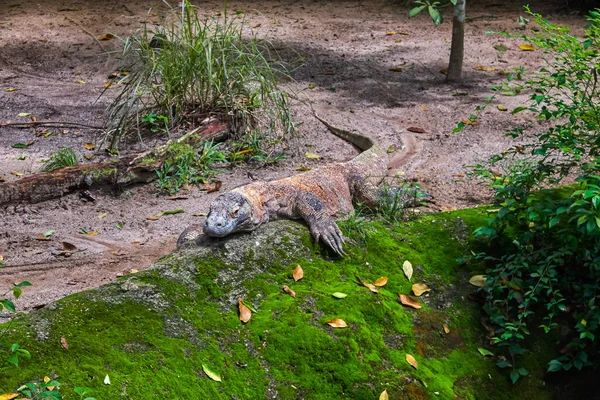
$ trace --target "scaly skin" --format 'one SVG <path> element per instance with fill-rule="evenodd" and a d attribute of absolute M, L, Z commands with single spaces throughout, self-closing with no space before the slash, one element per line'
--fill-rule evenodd
<path fill-rule="evenodd" d="M 350 161 L 330 164 L 293 176 L 270 182 L 258 181 L 234 189 L 228 193 L 219 196 L 213 201 L 202 229 L 207 236 L 223 237 L 235 232 L 251 231 L 267 221 L 281 218 L 292 219 L 303 219 L 308 225 L 315 242 L 321 240 L 338 254 L 345 255 L 342 247 L 344 238 L 334 218 L 347 215 L 354 210 L 353 204 L 360 203 L 375 210 L 383 194 L 377 187 L 387 174 L 387 157 L 384 151 L 368 136 L 339 129 L 332 126 L 315 114 L 316 118 L 324 124 L 335 135 L 359 147 L 363 152 Z M 178 245 L 195 240 L 200 234 L 200 225 L 194 225 L 185 230 L 178 240 Z"/>

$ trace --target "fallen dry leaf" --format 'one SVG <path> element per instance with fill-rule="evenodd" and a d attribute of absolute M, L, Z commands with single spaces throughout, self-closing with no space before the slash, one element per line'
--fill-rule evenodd
<path fill-rule="evenodd" d="M 294 268 L 293 273 L 292 275 L 295 282 L 296 280 L 296 282 L 303 278 L 303 270 L 300 265 L 297 265 L 295 269 Z"/>
<path fill-rule="evenodd" d="M 250 309 L 243 303 L 243 299 L 239 297 L 238 301 L 239 305 L 239 316 L 240 320 L 244 323 L 247 323 L 250 319 L 252 315 L 252 313 Z"/>
<path fill-rule="evenodd" d="M 62 248 L 66 251 L 76 251 L 77 249 L 78 248 L 74 245 L 68 242 L 61 242 Z"/>
<path fill-rule="evenodd" d="M 449 334 L 450 332 L 449 328 L 445 325 L 443 325 L 443 329 L 445 333 L 445 334 Z"/>
<path fill-rule="evenodd" d="M 39 236 L 35 238 L 35 240 L 42 241 L 50 241 L 51 239 L 51 237 L 41 236 Z"/>
<path fill-rule="evenodd" d="M 116 37 L 112 34 L 110 32 L 99 37 L 98 40 L 102 41 L 106 41 L 114 39 Z"/>
<path fill-rule="evenodd" d="M 477 121 L 475 121 L 467 119 L 462 119 L 464 120 L 459 121 L 466 125 L 476 125 L 480 123 Z"/>
<path fill-rule="evenodd" d="M 0 400 L 11 400 L 16 398 L 20 396 L 19 395 L 18 393 L 7 393 L 0 395 Z"/>
<path fill-rule="evenodd" d="M 334 318 L 326 322 L 326 323 L 334 328 L 343 328 L 347 327 L 347 323 L 343 320 L 338 318 Z"/>
<path fill-rule="evenodd" d="M 388 278 L 384 276 L 383 276 L 379 278 L 373 283 L 374 286 L 381 287 L 386 285 L 388 281 Z"/>
<path fill-rule="evenodd" d="M 282 288 L 284 292 L 285 292 L 295 298 L 296 297 L 296 293 L 286 285 L 285 284 Z"/>
<path fill-rule="evenodd" d="M 305 155 L 306 158 L 311 159 L 320 159 L 321 157 L 317 154 L 309 152 L 306 152 Z"/>
<path fill-rule="evenodd" d="M 392 153 L 398 150 L 398 146 L 394 144 L 393 144 L 389 146 L 387 150 L 387 153 Z"/>
<path fill-rule="evenodd" d="M 411 132 L 418 133 L 423 133 L 427 132 L 422 128 L 418 127 L 408 127 L 407 130 Z"/>
<path fill-rule="evenodd" d="M 334 72 L 332 71 L 325 71 L 324 70 L 323 75 L 334 75 Z"/>
<path fill-rule="evenodd" d="M 85 143 L 84 142 L 83 147 L 88 150 L 93 150 L 95 149 L 95 145 L 92 143 Z"/>
<path fill-rule="evenodd" d="M 395 35 L 399 33 L 395 31 L 390 31 L 385 33 L 387 34 L 385 35 Z"/>
<path fill-rule="evenodd" d="M 219 191 L 222 186 L 222 181 L 215 181 L 215 183 L 214 187 L 210 188 L 207 190 L 207 194 Z"/>
<path fill-rule="evenodd" d="M 12 92 L 18 90 L 17 88 L 13 87 L 8 87 L 10 88 L 6 88 L 5 91 L 6 92 Z"/>
<path fill-rule="evenodd" d="M 69 350 L 69 345 L 66 339 L 67 338 L 61 337 L 60 341 L 63 348 L 66 348 L 64 349 Z"/>
<path fill-rule="evenodd" d="M 413 284 L 411 289 L 415 296 L 421 296 L 422 294 L 431 290 L 426 284 L 420 283 L 415 283 L 417 284 Z"/>
<path fill-rule="evenodd" d="M 99 234 L 99 232 L 95 231 L 88 231 L 87 234 L 89 236 L 95 236 Z"/>
<path fill-rule="evenodd" d="M 413 308 L 418 309 L 422 308 L 421 304 L 415 299 L 407 295 L 401 294 L 399 294 L 399 296 L 401 303 L 405 305 Z"/>
<path fill-rule="evenodd" d="M 391 67 L 393 68 L 389 68 L 388 70 L 394 72 L 402 72 L 407 68 L 401 67 Z"/>
<path fill-rule="evenodd" d="M 474 70 L 490 72 L 495 71 L 498 69 L 494 67 L 477 66 L 473 68 L 476 69 Z"/>
<path fill-rule="evenodd" d="M 497 109 L 500 111 L 506 111 L 509 109 L 504 105 L 501 104 L 497 106 Z"/>
<path fill-rule="evenodd" d="M 484 287 L 486 284 L 486 276 L 484 275 L 475 275 L 470 278 L 469 283 L 475 286 L 480 287 Z"/>
<path fill-rule="evenodd" d="M 416 369 L 418 369 L 418 365 L 416 360 L 412 355 L 408 354 L 406 354 L 406 360 L 410 365 Z"/>
<path fill-rule="evenodd" d="M 380 394 L 379 399 L 380 400 L 389 400 L 389 396 L 387 390 L 385 390 Z"/>
<path fill-rule="evenodd" d="M 152 216 L 147 216 L 146 218 L 149 220 L 154 221 L 158 220 L 159 218 L 160 217 Z"/>
<path fill-rule="evenodd" d="M 378 288 L 374 285 L 370 283 L 365 282 L 361 282 L 363 286 L 367 287 L 368 288 L 374 293 L 378 293 Z"/>
<path fill-rule="evenodd" d="M 425 106 L 421 105 L 420 107 L 419 105 L 420 110 L 425 111 L 429 111 L 429 109 Z"/>
<path fill-rule="evenodd" d="M 24 174 L 18 171 L 11 171 L 10 173 L 15 176 L 20 177 L 24 176 Z"/>
<path fill-rule="evenodd" d="M 20 117 L 26 117 L 31 115 L 31 113 L 29 112 L 23 112 L 16 114 Z"/>
<path fill-rule="evenodd" d="M 413 274 L 413 267 L 410 261 L 406 260 L 403 264 L 402 268 L 403 268 L 404 273 L 408 280 L 410 281 Z"/>
<path fill-rule="evenodd" d="M 521 44 L 520 46 L 519 44 L 519 49 L 523 51 L 534 51 L 535 49 L 533 45 L 529 44 Z"/>
<path fill-rule="evenodd" d="M 86 82 L 82 79 L 76 79 L 76 82 L 80 84 L 85 84 Z"/>
<path fill-rule="evenodd" d="M 132 268 L 129 272 L 129 273 L 134 274 L 139 272 L 139 270 L 134 268 L 133 270 Z"/>

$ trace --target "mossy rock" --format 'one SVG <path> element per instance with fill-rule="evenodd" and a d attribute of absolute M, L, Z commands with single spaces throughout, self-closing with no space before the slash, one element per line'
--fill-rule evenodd
<path fill-rule="evenodd" d="M 72 388 L 77 386 L 93 388 L 96 399 L 265 399 L 375 399 L 386 389 L 391 399 L 551 399 L 551 391 L 543 381 L 545 364 L 552 355 L 536 357 L 528 366 L 530 374 L 513 387 L 505 372 L 495 367 L 496 358 L 482 356 L 476 349 L 489 346 L 478 306 L 467 298 L 475 289 L 466 283 L 471 272 L 455 260 L 470 251 L 470 232 L 486 218 L 484 210 L 464 210 L 459 212 L 426 215 L 391 229 L 379 223 L 369 223 L 366 238 L 357 245 L 345 245 L 350 256 L 339 258 L 311 242 L 307 229 L 301 224 L 287 220 L 270 223 L 255 232 L 217 240 L 201 239 L 199 243 L 178 249 L 147 271 L 129 275 L 108 285 L 70 296 L 3 326 L 2 336 L 30 350 L 33 359 L 21 361 L 21 368 L 0 372 L 0 390 L 12 391 L 25 382 L 48 376 L 61 382 L 64 399 L 75 399 Z M 397 293 L 409 294 L 413 282 L 424 282 L 433 290 L 418 299 L 423 306 L 419 311 L 399 304 Z M 238 298 L 257 310 L 245 325 L 238 318 Z M 385 275 L 390 281 L 376 293 L 357 283 L 357 279 L 372 282 Z M 415 268 L 411 283 L 403 274 L 402 263 L 409 259 Z M 295 283 L 290 273 L 298 263 L 304 269 L 304 278 Z M 325 323 L 335 317 L 347 321 L 348 328 L 333 328 Z M 219 375 L 223 381 L 212 381 L 203 370 L 203 364 Z M 406 353 L 416 357 L 418 370 L 406 363 Z M 285 284 L 297 293 L 295 298 L 281 290 Z M 342 300 L 331 296 L 335 291 L 348 294 Z M 61 337 L 70 345 L 67 351 L 61 344 Z M 102 383 L 108 374 L 111 384 Z"/>

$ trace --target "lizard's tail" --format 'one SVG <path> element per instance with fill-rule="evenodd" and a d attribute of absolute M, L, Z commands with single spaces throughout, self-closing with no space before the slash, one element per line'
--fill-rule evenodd
<path fill-rule="evenodd" d="M 326 121 L 321 118 L 317 113 L 313 111 L 314 116 L 330 130 L 333 134 L 350 143 L 356 146 L 363 151 L 369 150 L 371 148 L 375 145 L 375 141 L 367 135 L 361 134 L 344 130 L 333 126 Z"/>

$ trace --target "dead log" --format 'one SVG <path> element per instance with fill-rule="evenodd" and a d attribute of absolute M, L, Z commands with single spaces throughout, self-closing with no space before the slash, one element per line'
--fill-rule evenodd
<path fill-rule="evenodd" d="M 15 181 L 0 183 L 0 205 L 25 202 L 30 203 L 35 203 L 59 197 L 79 189 L 88 189 L 117 184 L 121 186 L 125 186 L 137 183 L 147 183 L 157 178 L 155 171 L 161 164 L 160 158 L 165 154 L 169 144 L 159 146 L 148 152 L 105 162 L 68 167 L 51 172 L 34 174 Z M 229 135 L 228 124 L 214 119 L 209 119 L 201 127 L 179 138 L 176 142 L 189 142 L 195 144 L 209 140 L 220 141 L 225 140 Z M 155 161 L 147 162 L 149 154 Z"/>

